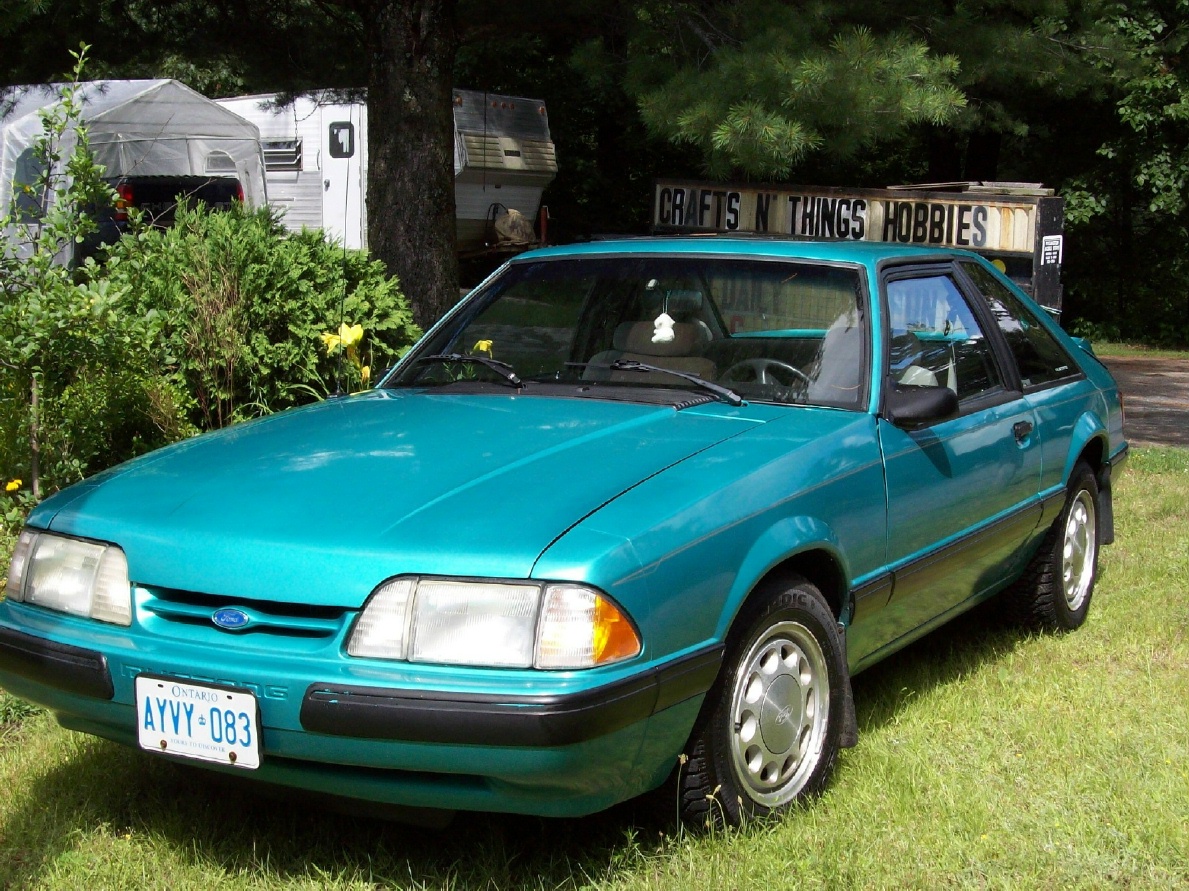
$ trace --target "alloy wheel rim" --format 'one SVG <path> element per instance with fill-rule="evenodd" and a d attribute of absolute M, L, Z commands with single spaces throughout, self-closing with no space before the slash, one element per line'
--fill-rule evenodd
<path fill-rule="evenodd" d="M 737 674 L 731 702 L 731 751 L 733 763 L 743 791 L 755 802 L 771 809 L 791 801 L 804 787 L 821 757 L 829 715 L 829 680 L 824 653 L 814 635 L 800 623 L 782 622 L 767 629 L 748 651 Z"/>
<path fill-rule="evenodd" d="M 1071 612 L 1078 610 L 1088 599 L 1093 579 L 1096 538 L 1095 506 L 1091 494 L 1083 489 L 1078 494 L 1070 506 L 1065 527 L 1062 557 L 1062 580 L 1064 597 Z"/>

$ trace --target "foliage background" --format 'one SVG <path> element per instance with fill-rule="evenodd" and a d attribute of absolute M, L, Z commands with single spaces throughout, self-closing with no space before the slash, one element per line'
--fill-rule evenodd
<path fill-rule="evenodd" d="M 725 2 L 552 3 L 549 27 L 541 27 L 542 4 L 531 1 L 494 13 L 464 2 L 460 7 L 463 39 L 455 69 L 455 82 L 546 99 L 562 170 L 546 198 L 562 238 L 601 232 L 641 232 L 648 221 L 653 177 L 719 176 L 742 180 L 878 188 L 900 183 L 987 180 L 1043 183 L 1067 198 L 1064 324 L 1077 332 L 1164 346 L 1189 346 L 1189 53 L 1189 0 L 974 0 L 957 4 L 930 0 L 898 0 L 877 4 L 839 0 L 809 4 L 764 0 Z"/>
<path fill-rule="evenodd" d="M 710 175 L 817 185 L 880 187 L 898 183 L 985 180 L 1041 182 L 1068 198 L 1065 321 L 1074 330 L 1176 346 L 1189 344 L 1189 210 L 1189 76 L 1186 72 L 1189 0 L 888 0 L 823 0 L 808 5 L 781 0 L 529 0 L 503 5 L 443 0 L 415 5 L 455 14 L 458 48 L 452 71 L 434 72 L 460 86 L 538 97 L 546 102 L 562 169 L 547 196 L 555 239 L 567 240 L 594 233 L 643 231 L 654 177 Z M 173 76 L 210 96 L 367 85 L 369 61 L 358 51 L 376 21 L 407 7 L 387 0 L 177 0 L 0 0 L 0 85 L 52 80 L 70 67 L 67 50 L 83 39 L 94 44 L 92 77 Z"/>

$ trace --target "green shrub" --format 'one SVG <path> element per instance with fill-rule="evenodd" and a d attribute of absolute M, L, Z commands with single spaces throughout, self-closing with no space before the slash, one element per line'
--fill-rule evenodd
<path fill-rule="evenodd" d="M 37 494 L 54 490 L 117 462 L 193 433 L 181 409 L 182 400 L 162 373 L 155 351 L 156 336 L 152 322 L 127 312 L 122 305 L 126 296 L 95 285 L 45 288 L 10 307 L 0 320 L 3 337 L 16 361 L 0 367 L 0 476 L 39 482 Z"/>
<path fill-rule="evenodd" d="M 343 389 L 357 389 L 365 383 L 359 367 L 325 351 L 321 334 L 337 331 L 343 322 L 364 327 L 363 368 L 391 364 L 420 334 L 396 281 L 363 252 L 346 250 L 327 243 L 319 231 L 286 234 L 270 210 L 237 208 L 211 213 L 201 206 L 179 208 L 173 229 L 143 231 L 112 246 L 102 272 L 111 286 L 129 291 L 131 312 L 160 320 L 160 336 L 174 380 L 189 397 L 189 420 L 206 430 L 314 400 L 334 391 L 336 374 L 344 376 Z"/>

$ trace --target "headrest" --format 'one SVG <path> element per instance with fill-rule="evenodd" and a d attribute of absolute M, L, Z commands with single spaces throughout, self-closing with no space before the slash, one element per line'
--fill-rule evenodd
<path fill-rule="evenodd" d="M 618 351 L 654 356 L 687 356 L 699 354 L 704 343 L 701 330 L 697 324 L 679 322 L 673 323 L 673 339 L 665 342 L 653 342 L 655 327 L 653 322 L 646 321 L 624 323 L 618 326 L 613 337 L 613 346 Z"/>

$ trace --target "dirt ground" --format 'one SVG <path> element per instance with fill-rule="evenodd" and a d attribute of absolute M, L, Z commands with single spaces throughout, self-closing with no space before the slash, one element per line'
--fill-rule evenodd
<path fill-rule="evenodd" d="M 1125 434 L 1131 446 L 1150 444 L 1189 447 L 1189 360 L 1179 359 L 1136 357 L 1107 357 L 1102 359 L 1117 379 L 1124 398 L 1125 414 Z"/>

